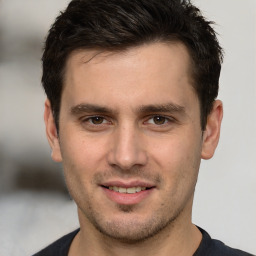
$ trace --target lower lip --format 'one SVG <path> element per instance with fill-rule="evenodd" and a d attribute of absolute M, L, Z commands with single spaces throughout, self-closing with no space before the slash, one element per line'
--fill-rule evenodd
<path fill-rule="evenodd" d="M 114 202 L 121 205 L 132 205 L 137 204 L 144 200 L 145 199 L 153 192 L 154 188 L 153 188 L 135 193 L 131 194 L 127 193 L 121 193 L 102 187 L 103 190 L 109 199 Z"/>

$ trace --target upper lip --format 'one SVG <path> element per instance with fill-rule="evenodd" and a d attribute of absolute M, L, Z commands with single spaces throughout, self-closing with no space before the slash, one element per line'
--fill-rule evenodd
<path fill-rule="evenodd" d="M 143 187 L 150 188 L 155 187 L 155 185 L 149 182 L 143 181 L 128 181 L 112 180 L 114 181 L 109 181 L 101 183 L 100 185 L 105 187 L 109 187 L 113 186 L 126 188 L 137 187 Z"/>

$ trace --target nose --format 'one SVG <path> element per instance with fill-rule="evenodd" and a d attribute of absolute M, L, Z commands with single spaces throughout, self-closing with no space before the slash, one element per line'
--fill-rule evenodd
<path fill-rule="evenodd" d="M 147 161 L 147 155 L 145 147 L 143 142 L 142 135 L 135 127 L 126 125 L 128 126 L 121 127 L 114 132 L 111 143 L 110 150 L 108 156 L 108 163 L 112 166 L 117 166 L 123 170 L 128 170 L 134 167 L 140 167 L 146 165 Z"/>

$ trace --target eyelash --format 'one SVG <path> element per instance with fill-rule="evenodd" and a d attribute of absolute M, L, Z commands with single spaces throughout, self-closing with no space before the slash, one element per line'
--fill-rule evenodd
<path fill-rule="evenodd" d="M 99 115 L 94 115 L 96 116 L 90 116 L 85 118 L 81 118 L 81 120 L 82 124 L 86 125 L 89 127 L 99 129 L 105 127 L 106 125 L 110 125 L 114 123 L 111 120 L 111 118 Z M 148 125 L 152 127 L 153 126 L 157 128 L 163 128 L 176 121 L 173 117 L 167 117 L 163 115 L 150 115 L 144 119 L 143 124 Z M 96 120 L 97 118 L 103 121 L 97 124 L 92 122 Z M 160 124 L 156 124 L 156 120 L 157 118 L 160 119 Z M 162 120 L 162 124 L 161 122 Z"/>
<path fill-rule="evenodd" d="M 151 116 L 149 119 L 148 118 L 146 122 L 151 124 L 153 125 L 162 126 L 167 124 L 170 123 L 174 122 L 174 118 L 168 117 L 161 115 L 153 115 L 155 116 Z M 155 118 L 160 118 L 160 120 L 163 119 L 162 121 L 164 121 L 164 122 L 160 124 L 156 124 L 155 121 L 157 121 L 153 119 L 157 119 Z M 149 120 L 152 120 L 150 119 L 154 120 L 153 122 L 155 123 L 150 123 Z"/>
<path fill-rule="evenodd" d="M 92 116 L 82 119 L 82 122 L 85 123 L 89 123 L 91 125 L 96 126 L 107 123 L 104 121 L 107 121 L 107 118 L 103 116 L 101 116 L 95 115 L 97 116 Z M 98 124 L 95 124 L 91 121 L 94 119 L 96 119 L 99 118 L 103 120 L 103 122 Z"/>

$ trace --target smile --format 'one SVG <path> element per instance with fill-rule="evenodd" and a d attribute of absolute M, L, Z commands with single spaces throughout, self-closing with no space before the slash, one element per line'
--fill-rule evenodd
<path fill-rule="evenodd" d="M 144 182 L 130 182 L 130 184 L 117 181 L 115 181 L 110 183 L 110 182 L 107 184 L 101 185 L 104 194 L 112 201 L 120 205 L 133 205 L 138 204 L 142 201 L 149 197 L 155 190 L 156 192 L 156 188 L 153 184 L 149 184 Z"/>
<path fill-rule="evenodd" d="M 146 190 L 146 187 L 133 187 L 127 188 L 114 186 L 111 186 L 107 188 L 116 192 L 123 193 L 132 194 L 140 192 Z"/>

